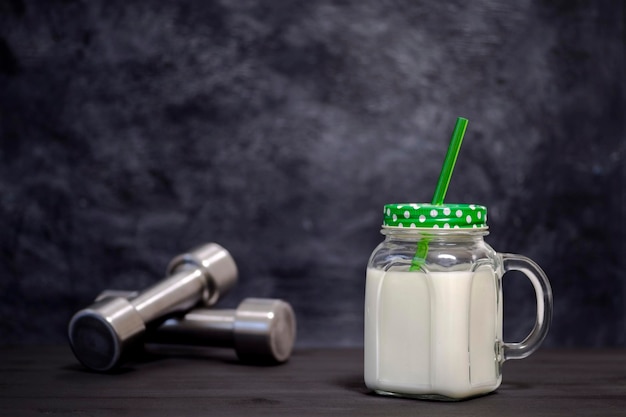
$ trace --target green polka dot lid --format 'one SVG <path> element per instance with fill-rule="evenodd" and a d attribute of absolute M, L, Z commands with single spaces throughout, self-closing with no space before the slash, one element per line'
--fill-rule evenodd
<path fill-rule="evenodd" d="M 440 228 L 457 228 L 461 229 L 478 228 L 487 228 L 487 207 L 473 204 L 444 204 L 438 205 L 423 203 L 397 203 L 384 205 L 384 214 L 383 227 L 412 228 L 429 228 L 433 229 Z"/>

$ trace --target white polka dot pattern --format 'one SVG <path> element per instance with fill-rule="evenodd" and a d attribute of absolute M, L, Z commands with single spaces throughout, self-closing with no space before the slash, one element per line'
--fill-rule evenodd
<path fill-rule="evenodd" d="M 473 204 L 447 204 L 437 205 L 422 203 L 396 203 L 383 206 L 383 211 L 384 217 L 383 226 L 388 227 L 425 228 L 457 229 L 478 228 L 487 228 L 487 207 Z"/>

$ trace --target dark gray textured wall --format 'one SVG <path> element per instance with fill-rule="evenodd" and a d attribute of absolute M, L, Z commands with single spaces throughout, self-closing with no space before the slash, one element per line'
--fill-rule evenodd
<path fill-rule="evenodd" d="M 543 266 L 552 281 L 555 300 L 555 322 L 546 342 L 549 346 L 597 346 L 626 344 L 625 218 L 625 42 L 623 1 L 322 1 L 300 2 L 274 1 L 10 1 L 0 2 L 0 344 L 64 342 L 67 319 L 104 288 L 136 289 L 158 280 L 171 256 L 204 241 L 217 241 L 232 251 L 241 269 L 241 282 L 221 305 L 232 306 L 245 296 L 283 297 L 292 303 L 299 317 L 300 345 L 361 345 L 365 264 L 377 242 L 382 204 L 401 201 L 429 201 L 456 116 L 471 120 L 446 201 L 482 203 L 490 208 L 491 244 L 498 250 L 527 254 Z M 534 307 L 530 286 L 518 278 L 505 281 L 506 336 L 520 339 L 529 329 Z"/>

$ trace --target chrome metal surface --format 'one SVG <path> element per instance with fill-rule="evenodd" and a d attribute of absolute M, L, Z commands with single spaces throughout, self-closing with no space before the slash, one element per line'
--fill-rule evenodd
<path fill-rule="evenodd" d="M 88 368 L 99 371 L 108 371 L 122 364 L 135 348 L 143 345 L 146 326 L 177 313 L 184 313 L 203 300 L 214 300 L 233 286 L 237 279 L 237 269 L 233 259 L 225 249 L 213 242 L 194 249 L 188 253 L 177 256 L 171 265 L 172 275 L 141 292 L 135 293 L 128 299 L 117 296 L 98 297 L 98 301 L 91 306 L 76 313 L 70 321 L 68 330 L 71 347 L 78 360 Z"/>
<path fill-rule="evenodd" d="M 195 309 L 188 313 L 181 319 L 169 319 L 153 332 L 149 334 L 148 341 L 165 344 L 201 345 L 208 346 L 233 347 L 241 361 L 256 363 L 279 363 L 287 361 L 291 354 L 296 336 L 296 321 L 294 312 L 290 304 L 282 300 L 274 299 L 248 298 L 241 303 L 236 310 L 214 310 L 202 308 Z"/>
<path fill-rule="evenodd" d="M 230 309 L 217 309 L 197 308 L 190 311 L 181 318 L 170 318 L 156 329 L 147 332 L 145 340 L 149 344 L 225 347 L 233 347 L 241 361 L 256 363 L 281 363 L 289 359 L 296 339 L 296 321 L 295 314 L 289 303 L 278 299 L 248 298 L 241 302 L 236 310 Z M 114 290 L 105 290 L 97 299 L 102 299 L 111 295 L 132 297 L 134 293 Z"/>
<path fill-rule="evenodd" d="M 145 330 L 145 325 L 142 318 L 127 299 L 119 297 L 115 297 L 98 301 L 89 307 L 80 311 L 73 316 L 69 324 L 69 337 L 72 350 L 81 363 L 92 370 L 105 371 L 113 368 L 123 361 L 133 351 L 141 346 L 141 337 Z"/>
<path fill-rule="evenodd" d="M 296 336 L 296 319 L 291 305 L 284 301 L 280 300 L 253 298 L 248 298 L 241 303 L 236 311 L 234 325 L 234 346 L 240 359 L 245 360 L 262 360 L 282 362 L 286 361 L 290 356 Z"/>
<path fill-rule="evenodd" d="M 214 305 L 222 294 L 234 286 L 237 280 L 238 270 L 233 258 L 224 248 L 217 244 L 213 243 L 209 243 L 179 256 L 175 257 L 170 263 L 167 269 L 167 274 L 171 275 L 182 269 L 197 268 L 203 271 L 208 283 L 208 288 L 203 294 L 204 303 L 208 306 Z"/>

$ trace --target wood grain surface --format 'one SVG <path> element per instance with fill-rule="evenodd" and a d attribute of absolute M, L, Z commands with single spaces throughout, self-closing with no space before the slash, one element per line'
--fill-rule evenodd
<path fill-rule="evenodd" d="M 256 416 L 264 415 L 299 416 L 337 415 L 350 416 L 626 416 L 626 350 L 543 350 L 524 360 L 505 363 L 503 384 L 496 393 L 467 401 L 448 403 L 380 397 L 370 392 L 363 384 L 363 354 L 361 349 L 330 349 L 298 350 L 287 364 L 274 367 L 259 367 L 242 365 L 225 353 L 219 354 L 153 358 L 125 368 L 114 374 L 100 374 L 88 372 L 78 364 L 67 347 L 2 348 L 0 356 L 0 415 L 12 417 L 46 415 L 73 416 Z"/>

